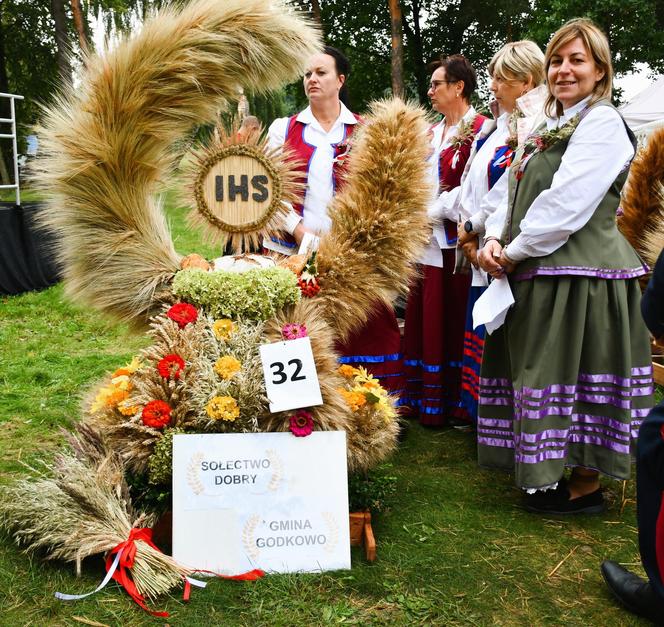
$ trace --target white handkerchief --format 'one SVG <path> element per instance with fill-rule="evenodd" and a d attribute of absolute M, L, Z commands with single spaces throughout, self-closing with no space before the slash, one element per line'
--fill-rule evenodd
<path fill-rule="evenodd" d="M 504 322 L 508 311 L 515 301 L 507 278 L 500 278 L 492 281 L 487 289 L 476 302 L 473 308 L 473 327 L 476 328 L 484 323 L 487 333 L 490 334 L 501 326 Z"/>

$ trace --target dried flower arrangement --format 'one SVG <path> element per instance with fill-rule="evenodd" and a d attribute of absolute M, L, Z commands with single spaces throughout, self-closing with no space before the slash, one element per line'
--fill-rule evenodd
<path fill-rule="evenodd" d="M 427 124 L 423 111 L 397 100 L 375 104 L 348 157 L 348 182 L 332 205 L 333 230 L 321 240 L 320 252 L 294 267 L 270 267 L 239 273 L 211 270 L 211 263 L 193 254 L 183 260 L 175 252 L 159 203 L 154 197 L 158 182 L 169 179 L 173 145 L 195 122 L 209 121 L 241 87 L 266 91 L 299 75 L 303 61 L 318 49 L 318 34 L 306 22 L 267 0 L 195 0 L 183 8 L 169 8 L 103 59 L 91 58 L 82 85 L 49 110 L 40 133 L 45 151 L 37 166 L 37 176 L 50 206 L 43 223 L 62 234 L 59 255 L 69 295 L 81 302 L 148 328 L 153 343 L 131 362 L 113 372 L 84 398 L 82 419 L 51 473 L 35 473 L 4 488 L 0 500 L 0 521 L 26 549 L 46 548 L 48 557 L 79 561 L 88 554 L 107 553 L 107 567 L 144 609 L 146 600 L 188 581 L 189 574 L 153 546 L 149 529 L 157 510 L 143 500 L 144 511 L 134 511 L 132 486 L 164 488 L 170 479 L 172 437 L 177 433 L 284 431 L 303 438 L 314 430 L 344 430 L 347 434 L 349 470 L 362 471 L 377 465 L 395 448 L 398 426 L 394 403 L 375 379 L 361 370 L 339 372 L 334 343 L 364 323 L 376 299 L 388 300 L 408 282 L 413 262 L 425 241 Z M 310 340 L 324 404 L 292 412 L 269 413 L 258 346 L 307 336 Z M 147 43 L 161 54 L 143 55 Z M 131 142 L 117 135 L 131 128 Z M 236 49 L 250 51 L 238 62 Z"/>

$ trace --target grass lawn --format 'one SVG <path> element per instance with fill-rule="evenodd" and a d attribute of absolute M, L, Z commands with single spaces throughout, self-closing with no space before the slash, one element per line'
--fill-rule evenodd
<path fill-rule="evenodd" d="M 569 520 L 546 519 L 523 512 L 510 476 L 477 468 L 473 435 L 453 431 L 429 431 L 415 424 L 393 460 L 393 474 L 398 477 L 398 493 L 389 510 L 373 518 L 378 545 L 378 561 L 368 565 L 359 549 L 353 549 L 353 570 L 314 575 L 269 576 L 253 584 L 212 581 L 206 590 L 194 590 L 188 605 L 175 596 L 161 599 L 152 607 L 171 611 L 170 619 L 156 619 L 141 611 L 115 583 L 93 597 L 72 604 L 55 600 L 53 592 L 83 593 L 94 589 L 104 573 L 101 559 L 87 559 L 82 577 L 77 579 L 70 564 L 42 561 L 39 556 L 25 556 L 7 536 L 0 536 L 1 625 L 289 625 L 617 625 L 642 625 L 615 604 L 600 577 L 600 560 L 611 557 L 640 573 L 633 484 L 606 480 L 609 510 L 604 516 Z M 20 462 L 48 456 L 61 440 L 60 429 L 76 422 L 80 393 L 107 371 L 121 365 L 145 344 L 145 339 L 112 322 L 66 301 L 60 285 L 41 292 L 0 298 L 0 466 L 3 483 L 22 470 Z M 169 214 L 178 251 L 211 254 L 184 225 L 182 210 L 172 209 Z"/>

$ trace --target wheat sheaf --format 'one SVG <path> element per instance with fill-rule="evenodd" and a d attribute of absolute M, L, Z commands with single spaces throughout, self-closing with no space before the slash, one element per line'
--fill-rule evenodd
<path fill-rule="evenodd" d="M 187 483 L 197 497 L 204 492 L 204 486 L 199 477 L 198 470 L 202 461 L 204 458 L 204 454 L 199 452 L 193 455 L 187 467 Z"/>
<path fill-rule="evenodd" d="M 258 557 L 260 552 L 255 542 L 254 536 L 256 528 L 260 520 L 260 515 L 252 515 L 246 522 L 243 528 L 242 537 L 242 541 L 247 554 L 249 558 L 255 561 Z"/>

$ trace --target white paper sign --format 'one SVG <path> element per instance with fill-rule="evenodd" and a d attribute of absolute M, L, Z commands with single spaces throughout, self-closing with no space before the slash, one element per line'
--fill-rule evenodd
<path fill-rule="evenodd" d="M 318 572 L 325 570 L 350 568 L 349 520 L 347 486 L 346 432 L 315 432 L 306 437 L 296 437 L 289 433 L 227 434 L 178 434 L 173 437 L 173 556 L 177 562 L 192 568 L 232 575 L 259 568 L 269 572 Z"/>
<path fill-rule="evenodd" d="M 507 278 L 502 278 L 493 280 L 487 289 L 478 299 L 475 303 L 473 309 L 473 329 L 482 324 L 485 325 L 487 333 L 491 334 L 503 324 L 507 315 L 509 308 L 515 303 L 514 298 Z"/>
<path fill-rule="evenodd" d="M 292 340 L 267 344 L 260 346 L 260 350 L 270 411 L 275 412 L 319 405 L 323 403 L 310 341 L 308 337 Z"/>

